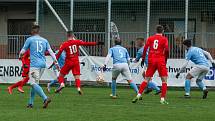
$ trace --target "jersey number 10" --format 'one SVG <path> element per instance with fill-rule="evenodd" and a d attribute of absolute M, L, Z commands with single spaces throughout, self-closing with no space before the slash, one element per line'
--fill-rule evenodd
<path fill-rule="evenodd" d="M 70 52 L 70 54 L 74 54 L 77 53 L 77 46 L 75 45 L 71 45 L 73 46 L 69 46 Z"/>

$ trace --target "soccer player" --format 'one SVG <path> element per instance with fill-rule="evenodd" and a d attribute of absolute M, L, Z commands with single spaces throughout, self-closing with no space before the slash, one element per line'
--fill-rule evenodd
<path fill-rule="evenodd" d="M 48 105 L 51 101 L 51 99 L 46 96 L 43 90 L 39 85 L 39 81 L 46 67 L 46 63 L 45 52 L 48 51 L 52 58 L 56 66 L 57 67 L 59 68 L 55 55 L 52 50 L 50 46 L 48 41 L 40 36 L 39 35 L 40 28 L 39 25 L 34 25 L 32 28 L 31 32 L 32 36 L 27 39 L 19 55 L 20 58 L 24 56 L 23 55 L 29 48 L 30 50 L 30 69 L 29 78 L 29 82 L 31 86 L 30 97 L 27 108 L 33 108 L 33 104 L 35 96 L 35 94 L 38 94 L 43 100 L 43 108 L 47 108 Z"/>
<path fill-rule="evenodd" d="M 145 41 L 144 38 L 137 38 L 136 41 L 136 45 L 138 49 L 137 54 L 136 52 L 136 57 L 133 62 L 135 63 L 139 62 L 139 61 L 143 54 L 144 44 L 145 46 L 144 41 Z M 161 93 L 160 89 L 153 81 L 149 81 L 148 85 L 144 92 L 146 94 L 150 93 L 151 91 L 152 93 L 153 88 L 156 92 L 155 95 L 157 95 Z M 148 65 L 148 49 L 147 51 L 144 63 L 145 63 L 147 69 Z M 145 79 L 145 71 L 143 71 L 143 74 L 142 74 Z"/>
<path fill-rule="evenodd" d="M 110 95 L 113 99 L 117 98 L 116 91 L 116 80 L 120 73 L 121 75 L 122 73 L 123 79 L 126 79 L 127 81 L 137 94 L 138 90 L 138 88 L 134 82 L 133 83 L 129 67 L 130 59 L 127 49 L 121 46 L 121 40 L 117 39 L 115 41 L 115 46 L 109 49 L 108 54 L 106 57 L 105 62 L 103 68 L 104 72 L 106 70 L 106 66 L 111 58 L 113 58 L 113 63 L 112 78 L 112 82 L 111 86 L 112 90 L 112 94 Z"/>
<path fill-rule="evenodd" d="M 163 26 L 159 25 L 157 25 L 156 30 L 156 34 L 152 36 L 149 37 L 144 48 L 141 65 L 143 68 L 144 64 L 144 61 L 146 57 L 146 53 L 149 48 L 148 61 L 148 67 L 146 71 L 145 80 L 140 84 L 138 95 L 131 101 L 134 103 L 141 99 L 141 96 L 144 90 L 147 86 L 148 82 L 152 80 L 151 79 L 153 76 L 156 70 L 158 70 L 159 76 L 161 77 L 162 83 L 160 103 L 163 104 L 168 104 L 168 103 L 165 99 L 166 94 L 167 90 L 167 78 L 168 74 L 167 73 L 166 64 L 169 53 L 168 43 L 168 39 L 162 35 L 164 31 Z"/>
<path fill-rule="evenodd" d="M 200 48 L 192 46 L 192 41 L 191 39 L 187 39 L 183 41 L 183 45 L 185 45 L 187 49 L 186 57 L 186 61 L 178 73 L 177 72 L 176 78 L 178 78 L 180 74 L 181 73 L 185 71 L 187 64 L 188 66 L 189 61 L 191 61 L 195 64 L 196 64 L 188 73 L 186 77 L 185 84 L 185 98 L 190 98 L 190 90 L 191 84 L 190 86 L 191 80 L 191 79 L 197 77 L 196 82 L 196 83 L 198 86 L 203 92 L 203 99 L 206 99 L 208 94 L 208 91 L 206 87 L 202 81 L 209 71 L 210 66 L 208 62 L 208 60 L 211 62 L 213 67 L 215 67 L 215 64 L 212 57 L 208 52 L 203 50 Z"/>
<path fill-rule="evenodd" d="M 11 94 L 12 94 L 13 89 L 17 87 L 18 87 L 18 91 L 22 93 L 24 93 L 23 86 L 27 83 L 29 79 L 29 75 L 27 74 L 29 74 L 30 66 L 30 52 L 28 49 L 24 54 L 22 58 L 21 57 L 22 65 L 22 75 L 23 79 L 12 85 L 8 87 L 8 93 Z"/>
<path fill-rule="evenodd" d="M 65 62 L 66 55 L 67 54 L 63 51 L 58 60 L 58 65 L 59 63 L 60 68 L 62 68 Z M 50 93 L 51 86 L 55 84 L 59 84 L 57 80 L 52 80 L 51 82 L 47 84 L 47 91 Z M 57 77 L 58 77 L 60 73 L 56 67 L 52 65 L 49 67 L 49 69 L 52 68 L 56 76 Z M 59 51 L 58 49 L 55 53 L 57 56 L 57 54 Z"/>
<path fill-rule="evenodd" d="M 75 79 L 76 88 L 77 88 L 79 94 L 82 95 L 83 93 L 81 89 L 80 72 L 79 54 L 79 46 L 94 46 L 98 44 L 102 44 L 103 43 L 89 42 L 85 42 L 81 40 L 77 40 L 74 35 L 72 31 L 68 31 L 67 34 L 67 36 L 68 40 L 61 45 L 58 54 L 56 55 L 57 59 L 58 59 L 63 51 L 67 52 L 66 53 L 66 56 L 65 63 L 61 70 L 58 78 L 58 82 L 60 83 L 60 87 L 54 92 L 56 93 L 60 92 L 65 86 L 64 81 L 64 77 L 70 72 L 68 71 L 72 71 L 73 75 Z"/>

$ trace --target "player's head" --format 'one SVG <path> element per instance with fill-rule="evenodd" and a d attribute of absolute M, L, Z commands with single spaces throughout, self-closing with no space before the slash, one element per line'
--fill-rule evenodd
<path fill-rule="evenodd" d="M 115 45 L 121 45 L 121 43 L 122 43 L 120 39 L 115 39 L 114 41 Z"/>
<path fill-rule="evenodd" d="M 144 42 L 145 42 L 144 38 L 136 38 L 135 44 L 136 42 L 136 47 L 140 48 L 140 47 L 144 46 Z"/>
<path fill-rule="evenodd" d="M 183 45 L 184 45 L 188 48 L 192 46 L 192 39 L 186 39 L 183 41 Z"/>
<path fill-rule="evenodd" d="M 156 33 L 160 34 L 164 33 L 164 27 L 161 25 L 157 25 L 156 28 Z"/>
<path fill-rule="evenodd" d="M 33 25 L 31 29 L 31 33 L 32 35 L 39 34 L 40 30 L 40 26 L 38 25 Z"/>
<path fill-rule="evenodd" d="M 73 38 L 74 36 L 74 32 L 72 31 L 67 31 L 67 38 Z"/>

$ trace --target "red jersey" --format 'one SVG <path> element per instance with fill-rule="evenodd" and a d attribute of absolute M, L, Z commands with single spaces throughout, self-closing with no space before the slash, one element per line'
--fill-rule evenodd
<path fill-rule="evenodd" d="M 97 44 L 96 42 L 85 42 L 81 40 L 67 40 L 67 41 L 63 43 L 60 47 L 59 51 L 56 56 L 57 59 L 57 61 L 63 51 L 67 52 L 66 53 L 66 56 L 65 63 L 69 62 L 73 63 L 74 62 L 79 62 L 79 46 L 93 46 Z"/>
<path fill-rule="evenodd" d="M 24 54 L 22 58 L 21 59 L 23 65 L 28 65 L 30 68 L 30 50 L 27 50 Z"/>
<path fill-rule="evenodd" d="M 168 39 L 165 37 L 159 34 L 155 34 L 155 35 L 149 37 L 147 40 L 146 44 L 144 48 L 142 59 L 144 60 L 146 55 L 147 50 L 149 49 L 148 56 L 149 59 L 158 58 L 166 58 L 164 59 L 168 58 L 169 51 L 168 44 Z"/>

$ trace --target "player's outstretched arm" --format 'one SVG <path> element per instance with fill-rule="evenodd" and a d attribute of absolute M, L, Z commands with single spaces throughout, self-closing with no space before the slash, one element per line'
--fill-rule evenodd
<path fill-rule="evenodd" d="M 176 77 L 177 79 L 180 75 L 180 73 L 184 72 L 186 68 L 187 64 L 188 66 L 189 60 L 186 60 L 186 61 L 183 65 L 178 73 L 177 73 Z"/>
<path fill-rule="evenodd" d="M 210 53 L 206 51 L 203 50 L 204 55 L 205 55 L 212 64 L 214 64 L 214 61 Z"/>
<path fill-rule="evenodd" d="M 79 41 L 79 45 L 84 46 L 93 46 L 97 45 L 97 42 L 89 42 Z"/>

